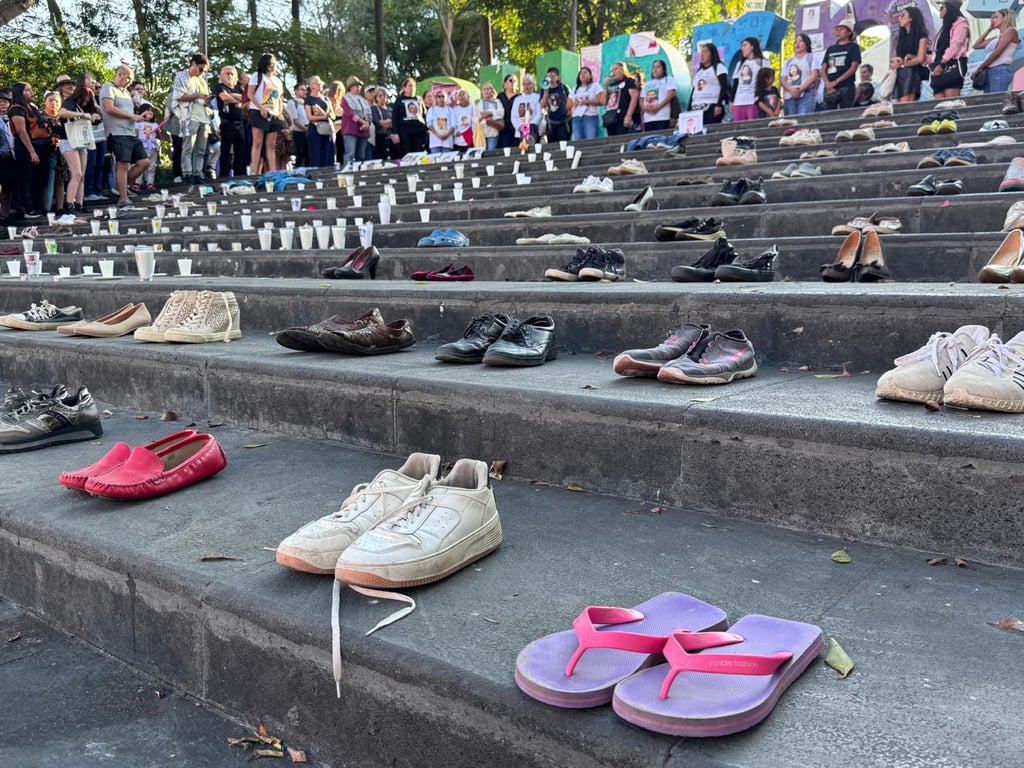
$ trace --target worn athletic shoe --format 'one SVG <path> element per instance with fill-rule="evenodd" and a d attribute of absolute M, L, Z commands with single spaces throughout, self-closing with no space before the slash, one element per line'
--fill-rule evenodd
<path fill-rule="evenodd" d="M 0 454 L 32 450 L 54 445 L 95 439 L 103 435 L 100 410 L 86 387 L 80 387 L 75 394 L 56 397 L 49 395 L 38 395 L 15 412 L 0 420 Z"/>
<path fill-rule="evenodd" d="M 586 261 L 579 270 L 578 277 L 580 281 L 607 281 L 614 282 L 625 276 L 625 257 L 621 249 L 612 249 L 596 248 L 591 251 Z"/>
<path fill-rule="evenodd" d="M 38 304 L 33 303 L 28 311 L 23 313 L 11 314 L 0 317 L 0 325 L 15 329 L 35 331 L 42 330 L 53 330 L 63 325 L 84 320 L 82 308 L 75 306 L 70 306 L 59 308 L 51 304 L 44 299 Z"/>
<path fill-rule="evenodd" d="M 437 478 L 440 466 L 440 456 L 413 452 L 398 470 L 384 469 L 370 482 L 357 484 L 336 512 L 306 524 L 283 540 L 275 551 L 278 564 L 300 571 L 319 574 L 333 574 L 339 557 L 353 542 L 376 525 L 396 514 L 413 494 L 419 494 L 433 480 Z"/>
<path fill-rule="evenodd" d="M 696 226 L 690 229 L 682 230 L 676 233 L 675 240 L 714 240 L 726 238 L 723 222 L 713 218 L 709 218 L 700 221 Z"/>
<path fill-rule="evenodd" d="M 440 580 L 494 551 L 502 543 L 502 530 L 485 462 L 463 458 L 458 460 L 444 480 L 424 483 L 390 516 L 352 542 L 337 559 L 335 575 L 339 581 L 352 585 L 367 587 L 402 588 L 425 584 Z"/>
<path fill-rule="evenodd" d="M 770 282 L 774 280 L 774 261 L 778 254 L 777 245 L 773 246 L 759 255 L 751 258 L 735 257 L 731 263 L 721 265 L 717 267 L 714 273 L 714 279 L 724 282 Z"/>
<path fill-rule="evenodd" d="M 705 253 L 691 265 L 684 265 L 673 267 L 670 274 L 673 281 L 680 282 L 711 282 L 714 278 L 716 269 L 720 266 L 731 262 L 736 256 L 735 249 L 725 237 L 715 241 L 711 249 Z"/>
<path fill-rule="evenodd" d="M 709 384 L 727 384 L 736 379 L 750 377 L 756 374 L 757 368 L 753 346 L 741 330 L 732 330 L 725 332 L 712 332 L 686 355 L 680 357 L 663 366 L 657 374 L 658 380 L 669 383 Z"/>
<path fill-rule="evenodd" d="M 442 345 L 435 351 L 435 359 L 442 362 L 461 363 L 481 363 L 486 351 L 501 335 L 513 319 L 506 314 L 497 313 L 477 316 L 472 320 L 461 338 L 453 342 Z"/>
<path fill-rule="evenodd" d="M 630 377 L 654 377 L 665 364 L 688 353 L 710 333 L 710 326 L 704 325 L 686 324 L 668 336 L 666 340 L 654 348 L 626 350 L 615 357 L 612 370 L 618 375 Z"/>
<path fill-rule="evenodd" d="M 545 271 L 544 277 L 549 280 L 571 282 L 579 280 L 579 271 L 587 261 L 596 248 L 589 248 L 587 249 L 578 249 L 570 261 L 561 268 L 550 268 Z"/>
<path fill-rule="evenodd" d="M 356 330 L 370 325 L 386 324 L 379 310 L 376 306 L 354 321 L 346 320 L 336 315 L 309 326 L 288 328 L 276 334 L 275 339 L 281 345 L 293 350 L 316 352 L 331 351 L 325 346 L 321 343 L 322 338 L 327 334 L 350 330 Z"/>
<path fill-rule="evenodd" d="M 416 341 L 410 321 L 402 319 L 388 324 L 378 323 L 370 324 L 360 328 L 325 333 L 320 337 L 321 344 L 330 351 L 343 354 L 360 355 L 373 355 L 393 353 L 414 345 Z"/>
<path fill-rule="evenodd" d="M 973 351 L 990 337 L 989 329 L 979 325 L 964 325 L 953 333 L 935 332 L 923 346 L 894 360 L 895 368 L 886 372 L 880 377 L 876 386 L 876 397 L 884 399 L 913 402 L 942 402 L 944 384 L 965 362 Z"/>
<path fill-rule="evenodd" d="M 1004 343 L 995 334 L 974 349 L 968 358 L 946 382 L 943 388 L 943 402 L 947 405 L 960 408 L 970 408 L 1017 413 L 1024 412 L 1024 331 Z"/>

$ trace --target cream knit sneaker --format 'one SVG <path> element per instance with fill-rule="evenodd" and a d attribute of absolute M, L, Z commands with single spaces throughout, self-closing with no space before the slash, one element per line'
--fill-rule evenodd
<path fill-rule="evenodd" d="M 333 574 L 339 557 L 359 536 L 395 514 L 412 494 L 421 492 L 431 481 L 437 478 L 440 465 L 440 456 L 413 452 L 398 470 L 384 469 L 372 481 L 356 485 L 338 511 L 307 524 L 284 539 L 277 548 L 276 559 L 279 564 L 300 571 L 319 574 Z"/>
<path fill-rule="evenodd" d="M 177 326 L 186 320 L 192 312 L 195 306 L 198 292 L 193 290 L 173 291 L 152 325 L 139 328 L 134 331 L 134 338 L 141 341 L 154 342 L 166 342 L 164 335 L 166 331 Z"/>
<path fill-rule="evenodd" d="M 400 512 L 359 537 L 338 558 L 335 573 L 337 579 L 350 585 L 365 587 L 401 588 L 426 584 L 442 579 L 497 549 L 502 540 L 502 531 L 493 493 L 489 484 L 487 463 L 460 458 L 445 479 L 430 484 L 420 493 L 409 497 Z"/>
<path fill-rule="evenodd" d="M 233 292 L 200 291 L 196 297 L 196 301 L 191 313 L 177 326 L 167 329 L 164 333 L 164 340 L 170 342 L 201 343 L 220 341 L 226 342 L 241 337 L 239 307 Z"/>
<path fill-rule="evenodd" d="M 993 335 L 984 343 L 976 347 L 968 359 L 947 381 L 943 389 L 943 402 L 948 406 L 1018 413 L 1024 412 L 1024 331 L 1003 344 L 998 336 Z"/>
<path fill-rule="evenodd" d="M 879 378 L 876 388 L 876 396 L 885 399 L 913 402 L 942 402 L 944 385 L 966 361 L 971 353 L 990 336 L 989 328 L 978 325 L 965 325 L 953 333 L 941 332 L 933 334 L 925 345 L 895 360 L 895 368 L 885 373 Z"/>

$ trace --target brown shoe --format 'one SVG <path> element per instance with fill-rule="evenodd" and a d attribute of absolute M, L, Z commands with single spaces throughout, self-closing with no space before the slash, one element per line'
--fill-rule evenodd
<path fill-rule="evenodd" d="M 320 340 L 323 346 L 333 352 L 356 355 L 372 355 L 392 353 L 415 345 L 415 340 L 411 325 L 407 320 L 400 320 L 387 324 L 373 324 L 357 329 L 325 333 Z"/>
<path fill-rule="evenodd" d="M 373 308 L 354 321 L 347 320 L 335 315 L 311 326 L 289 328 L 277 333 L 276 338 L 277 342 L 285 347 L 299 351 L 316 352 L 333 351 L 321 342 L 325 335 L 360 329 L 372 325 L 384 325 L 385 322 L 378 308 Z"/>
<path fill-rule="evenodd" d="M 152 319 L 145 305 L 141 303 L 127 305 L 113 314 L 104 317 L 97 320 L 71 326 L 69 331 L 61 327 L 58 331 L 74 335 L 98 338 L 112 338 L 127 335 L 138 328 L 151 325 Z"/>

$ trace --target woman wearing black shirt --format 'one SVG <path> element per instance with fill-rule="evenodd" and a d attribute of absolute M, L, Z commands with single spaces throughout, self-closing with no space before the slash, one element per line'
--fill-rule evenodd
<path fill-rule="evenodd" d="M 922 79 L 927 73 L 926 66 L 928 35 L 923 16 L 918 8 L 910 6 L 901 10 L 897 17 L 899 28 L 894 55 L 891 62 L 893 68 L 897 70 L 896 84 L 892 95 L 899 103 L 919 100 Z"/>
<path fill-rule="evenodd" d="M 503 91 L 496 96 L 503 106 L 507 118 L 504 122 L 504 127 L 498 132 L 498 149 L 517 146 L 518 142 L 515 133 L 515 128 L 512 124 L 511 117 L 512 103 L 518 94 L 516 75 L 510 74 L 503 79 Z"/>
<path fill-rule="evenodd" d="M 392 108 L 392 141 L 398 143 L 398 156 L 403 157 L 408 153 L 426 151 L 427 146 L 427 131 L 424 119 L 424 109 L 422 101 L 416 96 L 416 79 L 409 77 L 403 82 L 401 92 L 397 97 Z"/>
<path fill-rule="evenodd" d="M 41 207 L 43 195 L 49 173 L 49 159 L 52 146 L 49 131 L 33 101 L 33 92 L 29 83 L 19 82 L 12 86 L 12 105 L 8 112 L 12 134 L 15 140 L 16 185 L 14 190 L 13 199 L 24 212 L 27 218 L 39 218 L 45 213 Z"/>

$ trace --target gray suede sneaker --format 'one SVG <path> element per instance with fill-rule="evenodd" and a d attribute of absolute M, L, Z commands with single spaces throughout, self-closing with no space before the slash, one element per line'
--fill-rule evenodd
<path fill-rule="evenodd" d="M 664 365 L 688 353 L 710 333 L 710 326 L 687 324 L 670 334 L 666 340 L 654 348 L 626 350 L 615 357 L 612 368 L 616 374 L 629 377 L 655 377 Z"/>

